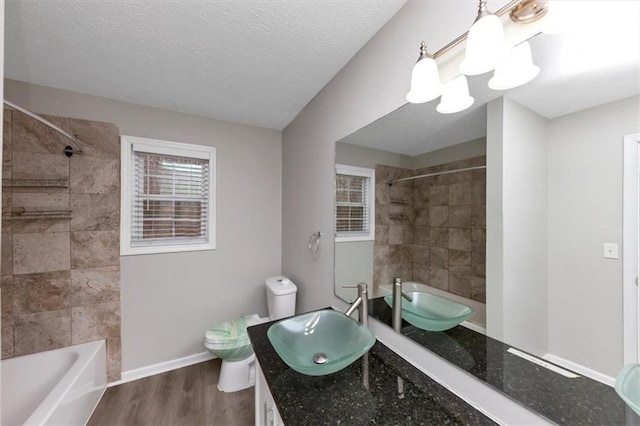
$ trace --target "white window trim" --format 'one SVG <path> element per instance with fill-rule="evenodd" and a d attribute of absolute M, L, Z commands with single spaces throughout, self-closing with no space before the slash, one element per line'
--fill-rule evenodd
<path fill-rule="evenodd" d="M 216 225 L 215 221 L 216 201 L 215 197 L 216 179 L 216 161 L 215 148 L 206 146 L 121 135 L 121 203 L 120 256 L 149 254 L 212 250 L 216 249 Z M 138 151 L 194 158 L 209 159 L 209 183 L 208 230 L 207 243 L 186 243 L 146 246 L 131 246 L 131 223 L 133 192 L 132 178 L 134 158 L 133 153 L 134 149 Z"/>
<path fill-rule="evenodd" d="M 342 174 L 356 176 L 366 177 L 370 178 L 370 185 L 368 197 L 370 219 L 370 229 L 368 234 L 356 236 L 335 236 L 335 243 L 345 242 L 368 241 L 373 241 L 375 238 L 375 170 L 373 169 L 346 165 L 336 164 L 335 169 L 336 174 Z M 334 179 L 334 236 L 336 232 L 335 215 L 335 203 L 336 185 Z"/>

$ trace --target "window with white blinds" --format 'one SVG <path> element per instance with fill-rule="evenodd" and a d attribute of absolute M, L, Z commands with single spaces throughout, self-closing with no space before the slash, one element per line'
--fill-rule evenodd
<path fill-rule="evenodd" d="M 374 240 L 374 190 L 375 186 L 374 175 L 374 170 L 350 166 L 336 165 L 335 202 L 335 231 L 336 241 L 347 241 Z"/>
<path fill-rule="evenodd" d="M 215 249 L 214 214 L 214 186 L 215 148 L 122 136 L 123 152 L 123 224 L 122 254 L 135 254 L 180 251 Z"/>

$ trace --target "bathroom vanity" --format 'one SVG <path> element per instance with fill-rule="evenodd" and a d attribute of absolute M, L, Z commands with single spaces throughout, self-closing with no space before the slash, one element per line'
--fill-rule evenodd
<path fill-rule="evenodd" d="M 267 337 L 267 331 L 274 322 L 249 327 L 248 332 L 259 364 L 256 369 L 256 425 L 358 424 L 495 424 L 494 421 L 378 341 L 366 355 L 341 371 L 325 376 L 306 376 L 291 369 L 279 357 Z M 472 380 L 486 388 L 485 393 L 498 393 L 539 416 L 539 424 L 615 424 L 640 425 L 640 419 L 615 393 L 614 388 L 555 366 L 496 340 L 462 326 L 441 332 L 423 331 L 403 322 L 402 334 L 465 373 Z M 391 310 L 381 297 L 369 301 L 370 316 L 381 324 L 391 324 Z"/>
<path fill-rule="evenodd" d="M 267 337 L 267 331 L 273 322 L 250 327 L 248 331 L 259 364 L 256 380 L 256 425 L 299 425 L 332 424 L 351 425 L 374 424 L 495 424 L 492 420 L 414 367 L 381 343 L 377 341 L 368 354 L 341 371 L 325 376 L 307 376 L 290 369 L 278 356 Z"/>

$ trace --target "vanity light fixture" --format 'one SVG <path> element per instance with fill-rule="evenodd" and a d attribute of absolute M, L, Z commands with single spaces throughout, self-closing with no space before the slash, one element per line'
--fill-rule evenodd
<path fill-rule="evenodd" d="M 440 81 L 438 67 L 432 55 L 428 54 L 426 44 L 423 40 L 420 47 L 420 54 L 418 60 L 413 68 L 411 78 L 411 86 L 410 90 L 406 96 L 407 101 L 411 103 L 424 103 L 437 98 L 442 94 L 443 87 Z"/>
<path fill-rule="evenodd" d="M 495 69 L 506 53 L 507 46 L 505 41 L 503 25 L 499 17 L 487 10 L 486 5 L 486 0 L 479 0 L 478 14 L 468 33 L 464 60 L 460 65 L 460 72 L 466 75 L 476 75 L 485 73 Z"/>
<path fill-rule="evenodd" d="M 531 50 L 529 42 L 525 41 L 509 50 L 505 58 L 499 66 L 494 70 L 494 75 L 487 84 L 492 90 L 508 90 L 525 84 L 534 79 L 539 73 L 539 67 L 533 64 Z"/>
<path fill-rule="evenodd" d="M 486 9 L 487 0 L 479 0 L 478 14 L 470 30 L 455 39 L 432 55 L 428 53 L 424 41 L 421 45 L 419 58 L 412 71 L 411 88 L 405 99 L 411 103 L 424 103 L 443 95 L 443 99 L 436 109 L 440 112 L 445 113 L 459 112 L 473 104 L 473 99 L 468 93 L 468 85 L 465 79 L 455 78 L 449 88 L 445 88 L 440 81 L 436 59 L 452 50 L 466 40 L 465 57 L 460 66 L 460 70 L 463 75 L 476 75 L 495 70 L 490 87 L 497 90 L 503 90 L 519 86 L 535 78 L 540 70 L 531 62 L 531 50 L 527 42 L 510 49 L 505 40 L 501 17 L 508 13 L 512 21 L 521 24 L 527 24 L 538 20 L 548 14 L 549 0 L 513 0 L 493 14 Z M 449 94 L 444 95 L 443 90 Z"/>
<path fill-rule="evenodd" d="M 461 75 L 445 84 L 441 100 L 436 109 L 439 113 L 450 114 L 462 111 L 470 107 L 474 102 L 474 98 L 469 95 L 468 84 L 465 75 Z"/>

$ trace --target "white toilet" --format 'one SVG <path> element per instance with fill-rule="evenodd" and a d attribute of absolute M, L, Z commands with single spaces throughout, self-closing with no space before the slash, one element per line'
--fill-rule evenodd
<path fill-rule="evenodd" d="M 255 358 L 246 329 L 249 326 L 288 317 L 295 314 L 295 304 L 297 287 L 285 276 L 275 276 L 265 279 L 269 318 L 260 318 L 257 314 L 237 318 L 214 327 L 205 333 L 204 346 L 214 355 L 222 360 L 221 370 L 217 387 L 221 392 L 233 392 L 248 388 L 255 384 Z"/>

